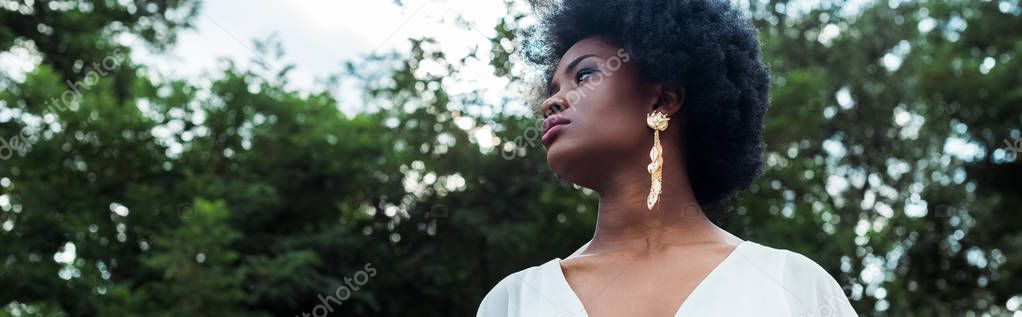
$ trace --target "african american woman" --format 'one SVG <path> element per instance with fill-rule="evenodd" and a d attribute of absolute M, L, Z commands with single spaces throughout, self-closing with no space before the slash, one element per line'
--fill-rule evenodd
<path fill-rule="evenodd" d="M 715 225 L 703 211 L 727 204 L 760 174 L 763 161 L 762 122 L 768 106 L 769 73 L 761 59 L 756 30 L 728 0 L 563 0 L 543 15 L 530 37 L 534 49 L 525 57 L 545 70 L 546 79 L 540 111 L 544 117 L 541 142 L 547 150 L 547 162 L 558 177 L 599 193 L 598 219 L 592 239 L 568 257 L 554 259 L 507 276 L 487 294 L 478 308 L 478 316 L 555 316 L 559 317 L 608 316 L 856 316 L 840 285 L 820 265 L 800 254 L 741 239 Z"/>

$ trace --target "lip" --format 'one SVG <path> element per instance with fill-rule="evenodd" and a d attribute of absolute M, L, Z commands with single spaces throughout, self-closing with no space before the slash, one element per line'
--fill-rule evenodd
<path fill-rule="evenodd" d="M 555 114 L 550 116 L 543 120 L 543 134 L 541 138 L 541 142 L 546 146 L 549 147 L 559 131 L 560 131 L 567 125 L 572 121 L 560 114 Z"/>

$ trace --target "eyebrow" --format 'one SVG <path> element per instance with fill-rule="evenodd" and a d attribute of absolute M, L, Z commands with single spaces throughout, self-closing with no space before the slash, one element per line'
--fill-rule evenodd
<path fill-rule="evenodd" d="M 568 74 L 583 60 L 590 57 L 596 57 L 596 54 L 586 54 L 576 58 L 568 64 L 562 74 Z M 556 77 L 556 71 L 553 77 L 549 78 L 548 91 L 548 95 L 551 95 L 554 91 L 554 77 Z"/>

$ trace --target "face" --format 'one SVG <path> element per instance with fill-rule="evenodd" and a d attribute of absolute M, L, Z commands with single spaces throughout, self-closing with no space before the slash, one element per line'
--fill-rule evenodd
<path fill-rule="evenodd" d="M 640 79 L 635 65 L 626 51 L 599 37 L 590 37 L 577 42 L 562 57 L 557 68 L 550 81 L 551 96 L 544 100 L 541 110 L 544 118 L 541 141 L 547 149 L 547 161 L 551 168 L 562 178 L 584 187 L 596 188 L 606 180 L 608 174 L 627 168 L 645 170 L 645 165 L 652 140 L 652 130 L 645 125 L 646 117 L 656 102 L 656 96 Z"/>

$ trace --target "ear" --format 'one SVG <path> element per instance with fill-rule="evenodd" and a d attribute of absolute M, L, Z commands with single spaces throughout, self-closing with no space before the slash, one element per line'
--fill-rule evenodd
<path fill-rule="evenodd" d="M 652 106 L 652 110 L 658 110 L 670 117 L 681 111 L 685 100 L 685 90 L 684 86 L 679 84 L 675 85 L 661 84 L 656 84 L 654 90 L 656 101 Z"/>

